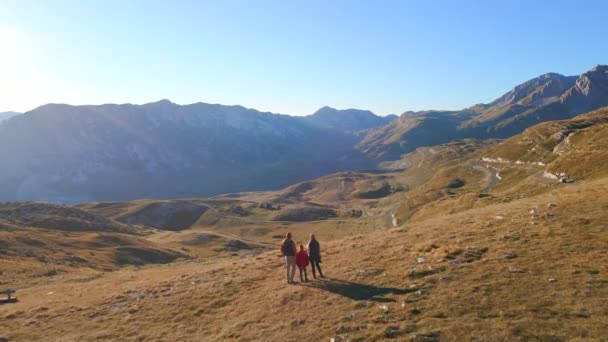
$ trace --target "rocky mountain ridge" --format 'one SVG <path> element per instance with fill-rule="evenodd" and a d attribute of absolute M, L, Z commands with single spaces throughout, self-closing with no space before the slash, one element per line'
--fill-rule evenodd
<path fill-rule="evenodd" d="M 400 155 L 414 150 L 421 146 L 430 146 L 445 143 L 455 139 L 470 138 L 484 139 L 493 138 L 507 138 L 521 132 L 528 127 L 541 122 L 571 118 L 579 114 L 597 109 L 608 105 L 608 65 L 599 65 L 578 76 L 565 76 L 555 73 L 548 73 L 521 84 L 489 104 L 480 104 L 458 111 L 441 111 L 405 112 L 399 119 L 372 131 L 357 147 L 368 156 L 379 159 L 399 159 Z"/>
<path fill-rule="evenodd" d="M 335 128 L 322 122 L 335 116 L 348 118 L 352 114 L 335 110 L 322 117 L 297 117 L 261 112 L 239 106 L 228 106 L 200 103 L 181 106 L 166 100 L 142 105 L 108 104 L 97 106 L 73 106 L 61 104 L 48 104 L 10 120 L 0 126 L 0 158 L 6 162 L 0 173 L 0 200 L 46 200 L 69 203 L 94 200 L 185 197 L 200 197 L 235 191 L 273 189 L 338 171 L 374 166 L 354 147 L 361 138 L 349 130 L 368 128 L 379 124 L 376 120 L 385 120 L 369 112 L 362 112 L 369 121 L 357 123 L 357 118 L 352 120 L 353 125 Z"/>
<path fill-rule="evenodd" d="M 166 198 L 204 197 L 233 192 L 278 189 L 335 172 L 374 168 L 384 161 L 395 160 L 419 147 L 437 145 L 460 139 L 508 138 L 535 124 L 547 121 L 565 119 L 608 105 L 608 66 L 599 65 L 579 76 L 565 76 L 554 73 L 545 74 L 517 86 L 491 103 L 477 105 L 458 111 L 405 112 L 398 119 L 393 116 L 381 117 L 368 111 L 352 109 L 340 110 L 325 106 L 310 116 L 298 117 L 262 112 L 244 107 L 201 103 L 179 105 L 166 100 L 141 105 L 113 104 L 78 106 L 47 104 L 0 124 L 0 159 L 4 161 L 0 176 L 0 200 L 41 200 L 68 203 L 102 200 L 124 200 L 140 198 Z"/>

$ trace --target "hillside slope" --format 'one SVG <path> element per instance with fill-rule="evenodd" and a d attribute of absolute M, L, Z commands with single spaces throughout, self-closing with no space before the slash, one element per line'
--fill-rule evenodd
<path fill-rule="evenodd" d="M 398 119 L 385 126 L 372 131 L 357 147 L 369 157 L 398 160 L 401 154 L 413 151 L 418 147 L 440 144 L 456 139 L 471 138 L 485 139 L 490 138 L 506 138 L 521 132 L 526 128 L 542 122 L 569 118 L 608 105 L 608 65 L 599 65 L 579 76 L 565 76 L 553 73 L 543 75 L 523 83 L 489 104 L 481 104 L 459 111 L 406 112 Z"/>
<path fill-rule="evenodd" d="M 0 268 L 2 277 L 0 285 L 7 284 L 14 286 L 20 286 L 52 282 L 57 278 L 75 274 L 79 277 L 99 277 L 106 271 L 114 270 L 127 265 L 141 265 L 149 263 L 168 263 L 188 255 L 166 248 L 146 238 L 155 231 L 145 227 L 126 224 L 84 209 L 44 203 L 0 203 Z"/>
<path fill-rule="evenodd" d="M 425 341 L 482 339 L 487 340 L 603 340 L 607 338 L 608 272 L 606 218 L 608 183 L 604 179 L 541 195 L 438 217 L 389 231 L 324 243 L 324 265 L 327 278 L 293 286 L 285 285 L 283 263 L 274 252 L 244 259 L 209 264 L 204 262 L 179 263 L 166 267 L 149 266 L 141 270 L 128 270 L 77 283 L 64 279 L 51 284 L 29 287 L 19 291 L 20 303 L 0 307 L 0 315 L 7 324 L 2 333 L 10 339 L 21 340 L 53 339 L 58 341 L 127 340 L 148 340 L 161 339 L 247 341 L 270 340 L 324 340 L 337 336 L 353 340 L 381 340 L 387 338 L 402 340 Z M 536 208 L 537 214 L 529 214 L 531 208 Z"/>
<path fill-rule="evenodd" d="M 521 134 L 508 140 L 485 153 L 485 158 L 498 164 L 505 164 L 519 162 L 545 166 L 549 175 L 566 177 L 575 180 L 592 179 L 608 175 L 608 108 L 604 108 L 567 120 L 549 122 L 534 126 L 528 129 Z"/>

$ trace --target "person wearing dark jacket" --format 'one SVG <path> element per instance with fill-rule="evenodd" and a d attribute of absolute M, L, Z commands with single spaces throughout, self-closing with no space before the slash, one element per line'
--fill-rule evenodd
<path fill-rule="evenodd" d="M 281 253 L 285 258 L 286 264 L 287 284 L 293 284 L 295 275 L 296 267 L 296 255 L 297 251 L 295 242 L 292 239 L 292 234 L 288 232 L 286 236 L 281 245 Z"/>
<path fill-rule="evenodd" d="M 321 278 L 324 278 L 320 265 L 321 261 L 321 252 L 320 245 L 316 238 L 314 234 L 310 234 L 310 240 L 307 246 L 308 251 L 308 255 L 312 270 L 313 278 L 317 279 L 316 277 L 315 266 L 318 271 Z"/>

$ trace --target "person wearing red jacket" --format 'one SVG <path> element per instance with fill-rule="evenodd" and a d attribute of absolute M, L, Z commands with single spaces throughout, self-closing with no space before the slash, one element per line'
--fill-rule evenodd
<path fill-rule="evenodd" d="M 305 250 L 303 245 L 300 245 L 300 251 L 297 253 L 296 258 L 296 264 L 299 269 L 300 276 L 301 282 L 308 282 L 307 271 L 307 269 L 306 269 L 309 264 L 309 260 L 307 251 Z"/>

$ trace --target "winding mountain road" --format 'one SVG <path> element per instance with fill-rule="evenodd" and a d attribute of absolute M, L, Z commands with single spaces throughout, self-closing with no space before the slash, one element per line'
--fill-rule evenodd
<path fill-rule="evenodd" d="M 498 179 L 497 172 L 494 170 L 486 166 L 478 165 L 473 165 L 472 168 L 479 171 L 484 173 L 485 175 L 485 180 L 488 184 L 481 190 L 481 194 L 490 194 L 491 190 L 497 185 Z"/>

